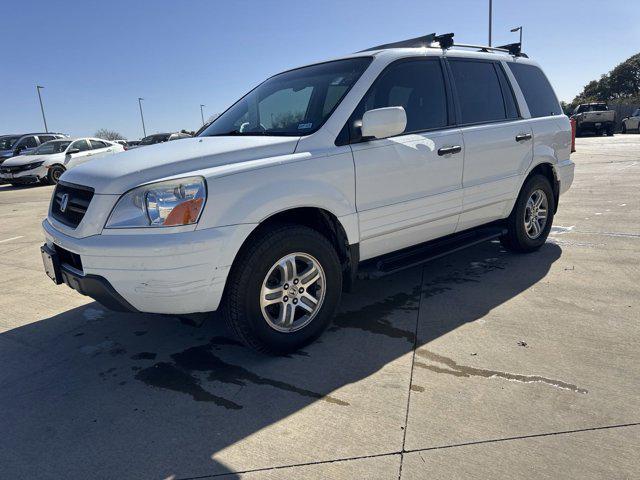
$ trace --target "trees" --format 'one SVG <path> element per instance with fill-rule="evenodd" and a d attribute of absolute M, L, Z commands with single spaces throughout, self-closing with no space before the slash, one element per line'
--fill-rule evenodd
<path fill-rule="evenodd" d="M 122 139 L 125 140 L 125 138 L 119 133 L 115 131 L 107 129 L 102 128 L 102 129 L 97 130 L 94 135 L 95 137 L 110 141 Z"/>
<path fill-rule="evenodd" d="M 632 102 L 636 102 L 640 101 L 640 53 L 631 57 L 618 65 L 608 73 L 601 76 L 600 80 L 593 80 L 586 85 L 583 90 L 568 106 L 572 111 L 578 104 L 597 101 L 628 100 Z"/>

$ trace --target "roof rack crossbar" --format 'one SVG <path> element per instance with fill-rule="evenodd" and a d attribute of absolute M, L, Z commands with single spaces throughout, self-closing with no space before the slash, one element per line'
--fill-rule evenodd
<path fill-rule="evenodd" d="M 514 56 L 528 57 L 521 50 L 521 43 L 514 43 L 496 47 L 480 45 L 454 43 L 453 38 L 455 33 L 450 33 L 438 35 L 430 34 L 401 41 L 384 44 L 362 50 L 356 53 L 395 48 L 439 48 L 446 50 L 452 47 L 478 49 L 484 52 L 498 52 L 507 53 Z"/>

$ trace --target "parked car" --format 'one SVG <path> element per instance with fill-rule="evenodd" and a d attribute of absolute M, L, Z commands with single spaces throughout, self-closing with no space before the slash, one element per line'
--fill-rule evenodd
<path fill-rule="evenodd" d="M 68 137 L 67 135 L 59 133 L 32 133 L 26 134 L 3 135 L 0 139 L 0 165 L 7 159 L 19 155 L 28 153 L 32 151 L 42 144 L 51 140 Z"/>
<path fill-rule="evenodd" d="M 111 141 L 124 147 L 125 150 L 129 149 L 128 148 L 128 144 L 127 140 L 121 139 L 118 139 Z"/>
<path fill-rule="evenodd" d="M 124 151 L 124 147 L 118 144 L 95 138 L 79 138 L 75 139 L 63 139 L 46 142 L 30 153 L 8 159 L 0 167 L 0 180 L 16 185 L 21 185 L 35 183 L 57 183 L 62 174 L 69 169 L 101 156 Z"/>
<path fill-rule="evenodd" d="M 640 108 L 637 108 L 630 117 L 625 117 L 622 121 L 622 133 L 627 133 L 635 130 L 638 133 L 640 133 Z"/>
<path fill-rule="evenodd" d="M 131 148 L 134 148 L 162 143 L 169 141 L 177 140 L 187 138 L 191 138 L 191 135 L 185 133 L 179 132 L 175 132 L 173 133 L 162 133 L 150 135 L 145 137 L 141 140 L 134 146 L 132 144 Z"/>
<path fill-rule="evenodd" d="M 481 241 L 498 237 L 509 251 L 534 252 L 546 242 L 561 194 L 571 186 L 575 166 L 570 158 L 571 127 L 542 68 L 515 50 L 451 48 L 451 35 L 425 37 L 378 47 L 338 59 L 290 70 L 269 78 L 230 107 L 198 137 L 130 151 L 107 162 L 92 162 L 67 172 L 55 190 L 43 228 L 47 243 L 41 248 L 46 272 L 56 283 L 64 283 L 115 310 L 183 315 L 218 310 L 241 340 L 258 351 L 278 354 L 294 350 L 316 339 L 329 324 L 338 305 L 343 288 L 349 289 L 357 274 L 384 275 Z"/>
<path fill-rule="evenodd" d="M 576 123 L 576 136 L 580 136 L 586 131 L 590 131 L 598 135 L 605 133 L 610 136 L 614 136 L 615 122 L 615 111 L 609 110 L 607 104 L 603 102 L 581 104 L 576 107 L 571 118 L 575 119 Z"/>

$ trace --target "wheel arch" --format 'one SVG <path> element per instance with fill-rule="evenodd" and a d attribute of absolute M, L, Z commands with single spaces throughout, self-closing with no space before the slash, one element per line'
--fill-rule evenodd
<path fill-rule="evenodd" d="M 553 163 L 546 161 L 542 161 L 533 167 L 523 181 L 521 187 L 525 184 L 528 179 L 535 175 L 540 174 L 549 180 L 552 188 L 554 199 L 554 213 L 557 212 L 560 193 L 560 185 L 557 172 Z"/>
<path fill-rule="evenodd" d="M 278 225 L 289 224 L 306 226 L 315 230 L 327 238 L 335 248 L 341 263 L 343 275 L 343 289 L 349 292 L 354 281 L 359 261 L 359 243 L 349 243 L 349 239 L 353 232 L 349 232 L 353 226 L 343 224 L 342 220 L 333 213 L 323 208 L 312 206 L 305 206 L 286 209 L 272 214 L 261 220 L 245 239 L 236 253 L 231 269 L 240 255 L 256 237 L 266 230 Z"/>

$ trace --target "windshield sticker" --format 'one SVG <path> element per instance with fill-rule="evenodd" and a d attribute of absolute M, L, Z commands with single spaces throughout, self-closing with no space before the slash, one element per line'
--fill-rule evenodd
<path fill-rule="evenodd" d="M 300 130 L 313 128 L 312 127 L 313 123 L 302 123 L 298 125 L 298 129 Z"/>

